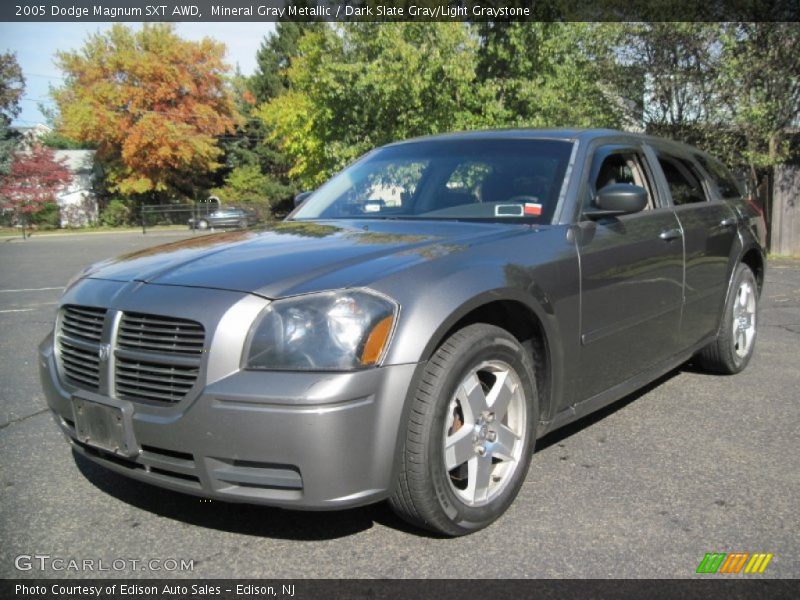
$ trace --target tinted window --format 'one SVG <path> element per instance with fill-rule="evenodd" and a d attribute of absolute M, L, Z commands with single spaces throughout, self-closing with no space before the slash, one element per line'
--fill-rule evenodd
<path fill-rule="evenodd" d="M 407 143 L 382 148 L 368 155 L 330 180 L 309 198 L 295 214 L 294 219 L 382 218 L 448 219 L 467 219 L 516 222 L 548 222 L 552 216 L 562 187 L 567 164 L 572 150 L 572 143 L 565 141 L 505 139 L 431 140 Z"/>
<path fill-rule="evenodd" d="M 721 197 L 724 198 L 737 198 L 743 195 L 735 179 L 724 165 L 718 160 L 699 154 L 694 156 L 707 172 L 716 186 Z"/>
<path fill-rule="evenodd" d="M 695 168 L 689 161 L 670 155 L 659 152 L 658 157 L 659 163 L 664 173 L 672 198 L 673 204 L 677 206 L 690 203 L 705 202 L 707 198 Z"/>

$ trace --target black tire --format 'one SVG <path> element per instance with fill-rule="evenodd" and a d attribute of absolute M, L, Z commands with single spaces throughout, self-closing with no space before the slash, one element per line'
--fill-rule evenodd
<path fill-rule="evenodd" d="M 199 219 L 197 223 L 197 228 L 201 230 L 207 230 L 209 227 L 209 222 L 205 219 Z"/>
<path fill-rule="evenodd" d="M 238 223 L 238 228 L 242 229 L 246 229 L 249 225 L 247 219 L 240 219 Z"/>
<path fill-rule="evenodd" d="M 400 461 L 400 467 L 390 505 L 401 518 L 419 527 L 450 536 L 464 535 L 486 527 L 503 514 L 516 497 L 528 471 L 535 441 L 535 429 L 538 422 L 538 402 L 532 358 L 513 336 L 501 328 L 486 324 L 475 324 L 458 331 L 443 343 L 426 365 L 412 399 Z M 448 422 L 456 418 L 451 412 L 458 387 L 477 370 L 488 364 L 504 365 L 516 375 L 514 390 L 521 390 L 521 396 L 513 391 L 507 415 L 489 425 L 480 419 L 484 426 L 472 427 L 486 435 L 498 435 L 491 429 L 504 424 L 501 419 L 511 419 L 513 404 L 519 436 L 513 444 L 519 459 L 506 463 L 508 471 L 497 470 L 504 459 L 495 458 L 487 449 L 497 447 L 489 437 L 486 444 L 474 447 L 487 453 L 479 456 L 489 459 L 486 497 L 479 506 L 462 498 L 453 482 L 453 470 L 449 471 L 445 463 L 445 440 L 454 433 L 452 428 L 448 431 Z M 469 434 L 470 443 L 483 444 L 477 434 Z M 471 425 L 467 417 L 456 431 Z M 525 427 L 524 432 L 518 427 L 522 422 Z M 467 469 L 467 462 L 457 469 Z M 504 379 L 511 381 L 512 375 L 508 374 Z M 487 390 L 481 379 L 483 394 Z M 494 418 L 494 413 L 485 413 L 488 417 Z M 495 485 L 494 495 L 488 491 Z"/>
<path fill-rule="evenodd" d="M 732 284 L 726 299 L 719 331 L 716 339 L 697 354 L 695 360 L 698 366 L 709 372 L 723 374 L 734 374 L 743 370 L 749 362 L 754 352 L 757 334 L 757 328 L 758 284 L 752 271 L 746 264 L 739 264 L 736 268 Z M 752 315 L 752 336 L 744 352 L 740 350 L 742 346 L 734 330 L 734 314 L 740 301 L 741 286 L 749 286 L 755 304 Z"/>

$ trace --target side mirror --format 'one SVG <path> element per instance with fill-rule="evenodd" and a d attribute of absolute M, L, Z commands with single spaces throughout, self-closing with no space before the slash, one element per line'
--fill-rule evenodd
<path fill-rule="evenodd" d="M 635 185 L 622 183 L 607 185 L 598 192 L 594 202 L 594 207 L 584 212 L 585 216 L 589 218 L 598 218 L 628 214 L 642 211 L 647 205 L 647 192 L 643 187 Z"/>
<path fill-rule="evenodd" d="M 314 191 L 304 191 L 297 194 L 294 198 L 294 204 L 295 208 L 304 202 Z"/>

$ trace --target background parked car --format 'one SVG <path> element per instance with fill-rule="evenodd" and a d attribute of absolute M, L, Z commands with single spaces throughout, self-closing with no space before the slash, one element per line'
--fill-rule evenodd
<path fill-rule="evenodd" d="M 252 211 L 235 207 L 228 207 L 226 208 L 220 208 L 208 214 L 190 218 L 188 222 L 189 227 L 204 230 L 210 228 L 220 228 L 235 227 L 244 228 L 258 223 L 258 216 Z"/>

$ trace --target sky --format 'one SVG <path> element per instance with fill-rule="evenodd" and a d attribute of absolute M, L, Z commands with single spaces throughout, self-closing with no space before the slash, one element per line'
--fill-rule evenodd
<path fill-rule="evenodd" d="M 0 26 L 0 53 L 11 51 L 15 53 L 26 81 L 25 94 L 21 103 L 21 113 L 13 124 L 27 126 L 46 121 L 39 109 L 39 104 L 53 105 L 48 96 L 49 86 L 57 86 L 61 80 L 60 74 L 53 62 L 56 50 L 78 49 L 89 34 L 110 28 L 111 23 L 12 23 L 2 22 Z M 255 56 L 263 38 L 274 30 L 274 23 L 238 23 L 230 22 L 196 23 L 176 23 L 177 34 L 187 39 L 198 40 L 204 37 L 211 37 L 226 44 L 227 50 L 226 59 L 231 66 L 238 66 L 244 75 L 252 74 L 256 67 Z"/>

